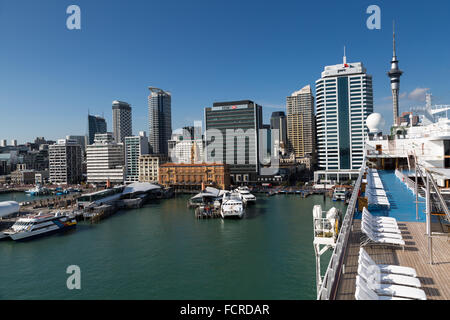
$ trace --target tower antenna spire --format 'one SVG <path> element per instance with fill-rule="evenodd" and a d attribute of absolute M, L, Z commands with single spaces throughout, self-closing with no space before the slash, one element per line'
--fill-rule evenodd
<path fill-rule="evenodd" d="M 343 64 L 346 64 L 347 63 L 346 54 L 346 47 L 344 44 L 344 53 L 343 60 Z"/>
<path fill-rule="evenodd" d="M 396 57 L 396 49 L 395 34 L 395 20 L 393 20 L 393 56 Z"/>

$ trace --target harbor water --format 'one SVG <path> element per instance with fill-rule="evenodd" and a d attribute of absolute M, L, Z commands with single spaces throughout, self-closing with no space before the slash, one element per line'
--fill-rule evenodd
<path fill-rule="evenodd" d="M 313 246 L 312 209 L 315 204 L 321 204 L 326 208 L 337 207 L 344 210 L 344 202 L 334 202 L 327 198 L 325 204 L 323 196 L 315 195 L 303 199 L 298 195 L 278 195 L 270 197 L 257 194 L 258 200 L 256 204 L 247 208 L 246 216 L 241 220 L 195 219 L 193 210 L 186 207 L 188 196 L 182 196 L 149 204 L 139 209 L 122 211 L 96 224 L 81 221 L 75 230 L 26 242 L 0 241 L 0 270 L 1 274 L 0 299 L 316 299 L 315 274 L 315 260 Z M 69 276 L 66 272 L 68 265 L 78 265 L 81 271 L 81 290 L 69 290 L 65 284 Z M 1 194 L 0 201 L 11 200 L 11 194 Z M 326 269 L 327 261 L 322 261 L 322 268 Z"/>

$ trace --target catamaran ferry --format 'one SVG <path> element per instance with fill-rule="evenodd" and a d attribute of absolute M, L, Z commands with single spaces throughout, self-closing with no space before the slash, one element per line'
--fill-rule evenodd
<path fill-rule="evenodd" d="M 61 212 L 46 214 L 41 212 L 38 214 L 25 217 L 18 219 L 11 228 L 11 229 L 4 231 L 4 234 L 9 236 L 12 240 L 28 240 L 36 237 L 50 234 L 73 228 L 77 225 L 76 219 L 63 214 Z"/>
<path fill-rule="evenodd" d="M 223 219 L 228 218 L 242 218 L 242 217 L 244 213 L 243 201 L 241 199 L 239 194 L 234 192 L 226 192 L 223 196 L 222 204 L 220 213 Z"/>
<path fill-rule="evenodd" d="M 250 192 L 248 187 L 244 186 L 243 187 L 239 187 L 235 190 L 239 193 L 242 200 L 245 204 L 252 204 L 256 203 L 256 197 L 252 194 Z"/>

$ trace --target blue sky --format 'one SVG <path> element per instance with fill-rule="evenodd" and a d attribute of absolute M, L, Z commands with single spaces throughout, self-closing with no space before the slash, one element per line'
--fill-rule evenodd
<path fill-rule="evenodd" d="M 386 74 L 392 54 L 392 19 L 396 20 L 398 55 L 402 71 L 400 111 L 408 111 L 410 107 L 423 105 L 424 92 L 428 89 L 432 92 L 436 103 L 450 104 L 450 50 L 448 14 L 450 10 L 450 1 L 275 1 L 222 1 L 208 0 L 176 1 L 46 0 L 38 1 L 0 0 L 0 139 L 17 139 L 21 143 L 42 135 L 49 139 L 61 138 L 68 134 L 85 134 L 87 130 L 87 113 L 104 115 L 111 131 L 111 102 L 116 99 L 129 102 L 133 108 L 133 131 L 148 130 L 147 117 L 148 86 L 156 86 L 172 92 L 172 116 L 174 129 L 203 119 L 203 107 L 211 106 L 214 101 L 250 99 L 262 105 L 266 124 L 273 111 L 284 110 L 286 96 L 308 84 L 314 85 L 325 65 L 341 63 L 345 44 L 349 62 L 362 61 L 373 76 L 375 109 L 385 116 L 388 125 L 392 122 L 389 80 Z M 66 9 L 71 3 L 81 7 L 81 30 L 67 30 L 66 25 Z M 381 7 L 381 30 L 368 30 L 366 9 L 371 3 Z"/>

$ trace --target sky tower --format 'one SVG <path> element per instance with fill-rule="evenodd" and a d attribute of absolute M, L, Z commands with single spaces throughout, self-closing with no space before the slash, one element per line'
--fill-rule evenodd
<path fill-rule="evenodd" d="M 396 54 L 395 33 L 395 24 L 393 27 L 393 56 L 391 62 L 391 68 L 388 74 L 391 84 L 392 95 L 393 99 L 393 122 L 394 126 L 398 126 L 399 106 L 399 101 L 398 101 L 400 85 L 400 78 L 403 73 L 398 67 L 398 62 Z"/>

